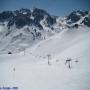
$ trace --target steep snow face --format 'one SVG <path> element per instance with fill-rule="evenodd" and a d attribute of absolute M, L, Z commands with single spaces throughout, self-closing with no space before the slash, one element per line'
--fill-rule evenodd
<path fill-rule="evenodd" d="M 53 25 L 53 29 L 54 28 L 56 32 L 60 32 L 60 30 L 67 29 L 68 28 L 67 25 L 67 20 L 66 19 L 68 18 L 64 17 L 57 17 L 56 19 L 56 23 Z"/>
<path fill-rule="evenodd" d="M 90 28 L 84 27 L 82 28 L 74 29 L 64 30 L 60 33 L 56 34 L 56 35 L 46 39 L 33 46 L 30 48 L 29 48 L 23 52 L 15 54 L 11 54 L 11 55 L 6 54 L 0 55 L 0 86 L 7 86 L 11 87 L 15 86 L 19 88 L 19 90 L 30 90 L 28 89 L 35 90 L 77 90 L 90 90 L 90 59 L 90 47 L 89 49 L 90 43 Z M 70 69 L 69 67 L 69 63 L 66 63 L 67 58 L 71 58 L 70 65 Z M 49 59 L 49 66 L 48 63 L 48 55 L 50 56 Z"/>
<path fill-rule="evenodd" d="M 64 30 L 60 33 L 54 36 L 53 36 L 45 41 L 44 40 L 42 44 L 42 41 L 39 46 L 39 43 L 36 49 L 35 47 L 35 49 L 32 53 L 37 56 L 41 56 L 40 55 L 44 57 L 45 56 L 49 54 L 51 54 L 53 56 L 58 55 L 56 54 L 63 53 L 61 52 L 67 49 L 67 51 L 69 47 L 72 48 L 70 47 L 77 45 L 75 46 L 79 45 L 79 44 L 79 40 L 81 44 L 80 45 L 81 46 L 77 46 L 81 49 L 80 50 L 76 49 L 74 50 L 76 51 L 73 50 L 74 53 L 75 51 L 78 52 L 78 53 L 75 53 L 75 55 L 79 53 L 81 51 L 81 53 L 83 49 L 84 51 L 84 47 L 86 50 L 86 47 L 88 51 L 89 47 L 89 43 L 90 45 L 89 40 L 90 31 L 89 30 L 90 28 L 86 28 L 84 27 L 82 28 L 75 29 L 71 29 L 67 30 L 69 29 L 65 30 L 67 29 Z M 65 56 L 68 55 L 67 53 Z M 42 49 L 43 47 L 43 51 Z M 39 51 L 41 52 L 38 52 Z"/>
<path fill-rule="evenodd" d="M 31 47 L 33 45 L 34 45 L 42 40 L 43 40 L 55 34 L 57 32 L 50 30 L 52 29 L 46 28 L 43 30 L 38 29 L 37 27 L 33 26 L 27 27 L 29 26 L 24 26 L 24 27 L 20 29 L 16 28 L 16 27 L 14 24 L 11 28 L 11 29 L 6 28 L 8 27 L 2 26 L 1 25 L 0 32 L 1 30 L 0 35 L 1 33 L 0 38 L 0 53 L 9 53 L 7 52 L 17 53 L 21 51 L 23 51 L 23 47 L 25 49 Z"/>

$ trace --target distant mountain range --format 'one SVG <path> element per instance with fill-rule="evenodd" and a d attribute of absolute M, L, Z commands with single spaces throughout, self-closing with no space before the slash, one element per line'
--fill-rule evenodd
<path fill-rule="evenodd" d="M 8 51 L 14 52 L 18 52 L 23 50 L 23 48 L 27 48 L 31 46 L 35 43 L 36 43 L 41 40 L 53 35 L 54 34 L 59 32 L 65 29 L 75 28 L 84 27 L 90 27 L 90 13 L 89 11 L 85 11 L 81 10 L 74 11 L 67 16 L 63 17 L 55 16 L 51 15 L 46 11 L 42 9 L 35 8 L 32 10 L 21 8 L 23 9 L 12 11 L 4 11 L 0 13 L 0 52 L 10 52 Z"/>
<path fill-rule="evenodd" d="M 1 23 L 8 22 L 7 27 L 9 28 L 15 24 L 15 25 L 17 28 L 21 28 L 25 26 L 25 25 L 29 26 L 33 26 L 31 25 L 38 27 L 40 29 L 44 29 L 42 25 L 40 23 L 43 19 L 45 23 L 46 21 L 46 26 L 49 27 L 53 27 L 52 25 L 58 22 L 55 22 L 58 20 L 56 19 L 60 17 L 56 16 L 53 16 L 48 13 L 44 10 L 36 8 L 35 7 L 32 11 L 28 9 L 23 9 L 22 7 L 22 9 L 14 11 L 4 11 L 0 13 L 0 21 Z M 85 11 L 77 10 L 79 11 L 74 11 L 69 15 L 67 16 L 65 20 L 66 20 L 67 27 L 68 26 L 72 24 L 77 23 L 80 19 L 84 18 L 83 19 L 79 24 L 83 25 L 81 24 L 83 24 L 89 27 L 90 27 L 90 13 L 89 11 Z"/>

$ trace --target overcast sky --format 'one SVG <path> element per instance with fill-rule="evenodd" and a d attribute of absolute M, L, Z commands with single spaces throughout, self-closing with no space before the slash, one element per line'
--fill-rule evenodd
<path fill-rule="evenodd" d="M 67 15 L 73 10 L 79 10 L 77 9 L 84 10 L 90 10 L 90 0 L 0 0 L 0 11 L 9 10 L 14 10 L 22 8 L 26 8 L 33 9 L 31 8 L 35 7 L 39 8 L 44 9 L 49 12 L 49 13 L 53 15 L 57 15 L 60 16 L 61 15 L 62 16 Z"/>

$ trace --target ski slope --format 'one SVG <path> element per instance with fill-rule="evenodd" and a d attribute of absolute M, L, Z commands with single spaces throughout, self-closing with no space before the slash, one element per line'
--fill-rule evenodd
<path fill-rule="evenodd" d="M 0 86 L 6 86 L 10 87 L 17 86 L 19 90 L 90 90 L 90 48 L 90 28 L 84 27 L 82 28 L 75 29 L 63 30 L 62 32 L 55 35 L 47 39 L 42 41 L 28 49 L 20 53 L 8 55 L 6 54 L 0 55 Z M 68 68 L 68 64 L 65 65 L 67 58 L 71 58 L 72 60 L 70 63 L 71 68 Z M 48 64 L 48 55 L 50 55 L 50 61 L 49 59 L 50 65 L 48 65 Z"/>

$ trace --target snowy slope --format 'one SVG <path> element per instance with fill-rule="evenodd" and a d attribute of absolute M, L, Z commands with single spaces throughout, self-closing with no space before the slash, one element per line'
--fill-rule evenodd
<path fill-rule="evenodd" d="M 6 54 L 0 55 L 0 73 L 1 71 L 0 78 L 0 86 L 7 86 L 11 87 L 16 86 L 20 89 L 18 90 L 90 90 L 90 67 L 90 47 L 89 49 L 90 43 L 90 28 L 84 27 L 83 28 L 73 29 L 66 29 L 59 33 L 38 43 L 30 48 L 29 48 L 24 52 L 22 51 L 21 53 L 13 54 L 10 55 Z M 66 60 L 67 58 L 71 58 L 72 59 L 71 64 L 71 69 L 68 68 L 68 64 L 65 65 Z M 51 55 L 50 61 L 50 65 L 48 65 L 48 59 L 47 55 Z M 25 56 L 24 54 L 25 52 Z"/>

